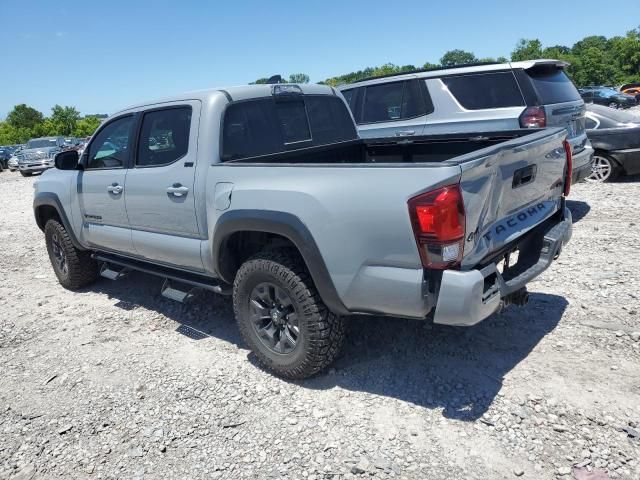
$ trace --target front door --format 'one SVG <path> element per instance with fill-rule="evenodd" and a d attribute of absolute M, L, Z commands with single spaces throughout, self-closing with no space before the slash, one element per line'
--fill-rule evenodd
<path fill-rule="evenodd" d="M 133 246 L 125 204 L 125 184 L 131 149 L 134 125 L 134 115 L 127 115 L 113 120 L 100 129 L 85 151 L 83 160 L 84 170 L 80 172 L 78 181 L 80 205 L 83 222 L 83 232 L 85 239 L 95 248 L 122 252 L 133 253 Z"/>
<path fill-rule="evenodd" d="M 199 101 L 189 101 L 142 112 L 140 131 L 134 162 L 127 175 L 126 207 L 131 228 L 134 247 L 139 255 L 151 261 L 198 270 L 203 269 L 200 253 L 201 233 L 197 222 L 194 185 L 196 167 L 198 127 L 200 105 Z"/>

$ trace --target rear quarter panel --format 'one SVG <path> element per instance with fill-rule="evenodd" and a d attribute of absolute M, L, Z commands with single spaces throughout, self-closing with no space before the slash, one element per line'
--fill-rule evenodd
<path fill-rule="evenodd" d="M 459 180 L 460 166 L 423 166 L 310 166 L 218 164 L 210 169 L 209 186 L 219 182 L 234 183 L 230 210 L 238 210 L 259 208 L 290 213 L 298 217 L 313 235 L 337 292 L 348 309 L 354 311 L 414 316 L 423 316 L 428 312 L 423 293 L 423 271 L 409 218 L 407 202 L 410 197 L 442 185 L 455 183 Z M 210 206 L 208 214 L 208 224 L 212 230 L 220 213 Z M 209 238 L 214 238 L 211 230 Z"/>

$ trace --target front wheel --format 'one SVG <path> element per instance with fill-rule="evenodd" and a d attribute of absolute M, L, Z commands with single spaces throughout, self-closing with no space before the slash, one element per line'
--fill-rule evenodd
<path fill-rule="evenodd" d="M 32 172 L 28 172 L 22 171 L 20 172 L 23 177 L 27 177 L 32 176 Z"/>
<path fill-rule="evenodd" d="M 61 285 L 66 288 L 71 290 L 75 290 L 85 286 L 95 281 L 98 276 L 99 271 L 98 264 L 91 256 L 90 252 L 79 250 L 74 246 L 68 233 L 62 224 L 55 220 L 51 219 L 45 224 L 45 238 L 49 257 L 55 273 Z"/>
<path fill-rule="evenodd" d="M 619 167 L 611 158 L 603 154 L 596 154 L 593 158 L 592 169 L 591 173 L 587 180 L 593 182 L 605 182 L 614 180 L 619 174 Z"/>
<path fill-rule="evenodd" d="M 290 379 L 301 379 L 314 375 L 333 362 L 341 348 L 345 333 L 344 319 L 330 312 L 322 301 L 305 266 L 293 250 L 268 250 L 259 253 L 241 266 L 234 281 L 233 296 L 234 312 L 242 336 L 261 364 L 279 376 Z"/>
<path fill-rule="evenodd" d="M 610 102 L 608 105 L 609 108 L 618 109 L 619 107 L 618 103 L 614 102 Z"/>

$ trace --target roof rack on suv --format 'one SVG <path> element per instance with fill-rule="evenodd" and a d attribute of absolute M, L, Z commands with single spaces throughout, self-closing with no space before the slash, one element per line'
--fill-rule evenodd
<path fill-rule="evenodd" d="M 409 74 L 420 73 L 453 69 L 471 67 L 477 66 L 498 65 L 502 63 L 498 62 L 474 62 L 476 63 L 459 64 L 451 66 L 446 66 L 432 67 L 424 69 L 420 69 L 410 70 L 394 73 L 376 76 L 366 77 L 350 83 L 352 84 L 377 79 L 385 78 Z"/>

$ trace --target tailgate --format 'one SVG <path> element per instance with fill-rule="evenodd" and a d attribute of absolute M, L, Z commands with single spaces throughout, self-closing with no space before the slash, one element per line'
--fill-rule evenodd
<path fill-rule="evenodd" d="M 460 187 L 463 195 L 466 218 L 466 234 L 463 259 L 461 266 L 463 270 L 474 267 L 486 257 L 527 232 L 559 210 L 564 185 L 566 158 L 563 141 L 566 137 L 566 130 L 555 128 L 534 133 L 452 160 L 460 163 L 461 171 Z M 478 153 L 484 154 L 478 159 Z"/>

